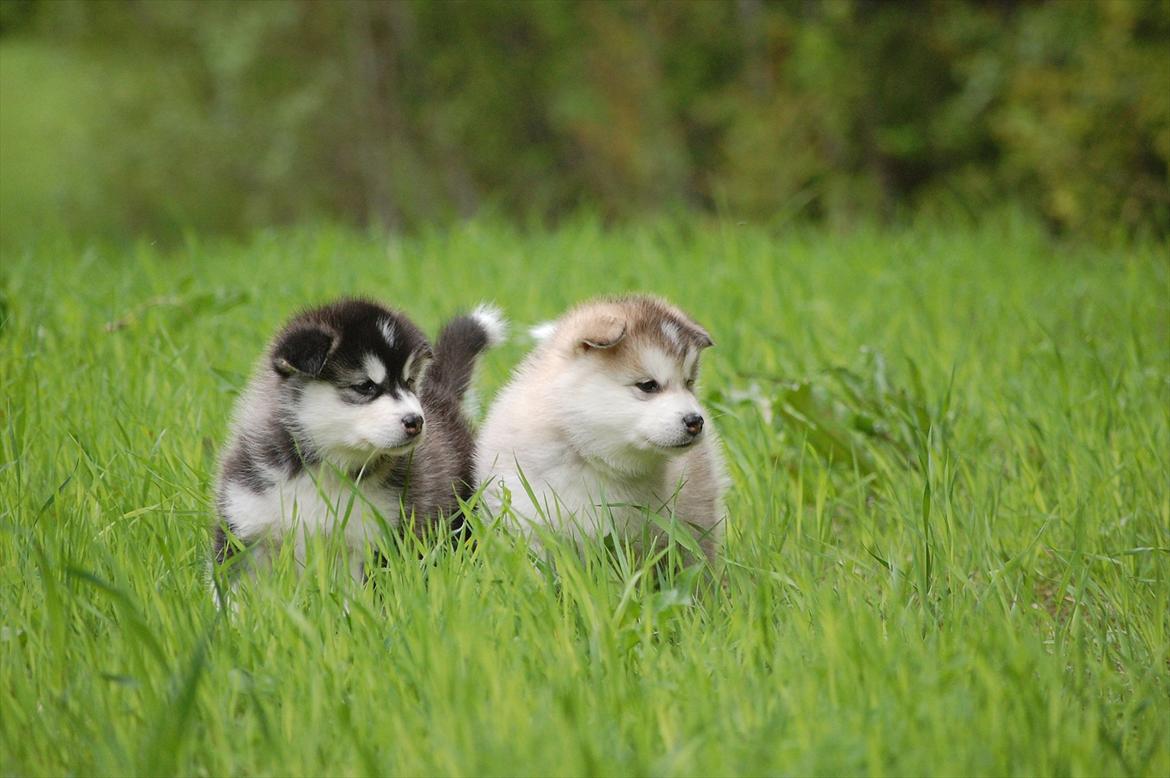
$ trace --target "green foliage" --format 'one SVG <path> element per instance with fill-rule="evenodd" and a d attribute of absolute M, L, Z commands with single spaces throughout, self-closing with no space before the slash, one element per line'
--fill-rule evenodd
<path fill-rule="evenodd" d="M 523 219 L 558 217 L 584 206 L 615 220 L 678 208 L 695 208 L 767 223 L 808 217 L 836 224 L 921 210 L 938 214 L 981 212 L 1007 198 L 1032 208 L 1057 229 L 1095 237 L 1170 230 L 1170 5 L 1164 0 L 1093 2 L 920 2 L 728 3 L 314 2 L 227 3 L 215 2 L 117 3 L 48 0 L 4 5 L 2 49 L 21 39 L 36 41 L 82 83 L 96 82 L 99 99 L 56 113 L 56 124 L 81 127 L 80 180 L 66 185 L 66 203 L 46 196 L 29 209 L 64 209 L 66 222 L 103 226 L 113 233 L 176 232 L 188 226 L 231 231 L 328 215 L 363 224 L 412 227 L 492 209 Z M 3 58 L 3 113 L 11 115 L 43 100 L 72 104 L 58 74 L 19 79 Z M 22 211 L 6 218 L 7 230 L 32 230 Z M 4 191 L 4 212 L 25 200 L 14 186 Z M 32 138 L 49 147 L 59 132 Z"/>
<path fill-rule="evenodd" d="M 53 239 L 0 265 L 0 772 L 13 775 L 720 774 L 1165 775 L 1170 771 L 1170 508 L 1166 487 L 1170 463 L 1170 270 L 1160 245 L 1140 242 L 1109 251 L 1056 244 L 1032 223 L 1004 217 L 963 231 L 927 223 L 896 231 L 768 230 L 689 218 L 606 231 L 590 220 L 526 233 L 480 220 L 404 238 L 325 227 L 259 232 L 240 244 L 189 237 L 179 247 L 81 248 Z M 549 560 L 535 560 L 500 527 L 479 526 L 476 546 L 406 545 L 368 588 L 353 586 L 335 543 L 314 542 L 304 571 L 286 554 L 272 575 L 241 588 L 237 610 L 215 611 L 207 581 L 212 474 L 232 403 L 270 333 L 293 308 L 340 293 L 367 293 L 404 306 L 432 334 L 445 317 L 494 295 L 521 330 L 589 294 L 641 289 L 667 294 L 709 327 L 719 345 L 705 354 L 700 393 L 714 413 L 732 473 L 725 590 L 711 591 L 694 571 L 657 576 L 614 543 L 577 550 L 550 543 Z M 530 345 L 521 337 L 488 354 L 478 380 L 487 401 Z"/>

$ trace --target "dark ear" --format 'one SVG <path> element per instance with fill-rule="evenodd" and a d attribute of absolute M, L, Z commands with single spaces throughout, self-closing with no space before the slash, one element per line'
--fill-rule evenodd
<path fill-rule="evenodd" d="M 296 374 L 300 374 L 315 377 L 319 376 L 332 352 L 336 347 L 338 339 L 335 333 L 320 325 L 312 325 L 294 329 L 284 334 L 273 349 L 272 363 L 274 370 L 279 374 L 286 377 Z"/>
<path fill-rule="evenodd" d="M 425 346 L 414 354 L 410 361 L 410 375 L 406 377 L 412 378 L 420 385 L 424 382 L 426 374 L 434 359 L 434 355 L 433 351 L 429 346 Z"/>
<path fill-rule="evenodd" d="M 577 340 L 580 346 L 586 351 L 593 349 L 606 349 L 614 347 L 623 340 L 627 332 L 627 325 L 624 320 L 610 315 L 599 315 L 582 326 Z"/>
<path fill-rule="evenodd" d="M 692 339 L 697 347 L 701 350 L 714 346 L 714 343 L 708 332 L 703 328 L 692 322 L 690 328 Z"/>

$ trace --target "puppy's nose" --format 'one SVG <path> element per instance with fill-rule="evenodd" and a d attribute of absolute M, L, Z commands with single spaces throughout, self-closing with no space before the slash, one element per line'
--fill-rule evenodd
<path fill-rule="evenodd" d="M 682 421 L 688 433 L 692 435 L 697 435 L 702 431 L 704 423 L 703 417 L 697 414 L 691 414 L 684 416 Z"/>
<path fill-rule="evenodd" d="M 402 422 L 405 432 L 412 437 L 417 435 L 421 432 L 424 421 L 423 416 L 416 414 L 408 414 L 402 418 Z"/>

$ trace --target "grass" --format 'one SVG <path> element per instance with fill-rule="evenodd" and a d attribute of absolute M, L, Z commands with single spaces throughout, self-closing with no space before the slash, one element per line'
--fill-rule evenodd
<path fill-rule="evenodd" d="M 403 240 L 320 227 L 259 234 L 245 242 L 82 249 L 49 241 L 4 258 L 0 281 L 0 774 L 782 774 L 1167 775 L 1170 770 L 1170 266 L 1164 244 L 1097 250 L 1052 242 L 1026 222 L 1004 217 L 979 228 L 926 225 L 838 234 L 668 222 L 607 231 L 587 222 L 531 234 L 482 223 Z M 555 575 L 536 569 L 512 537 L 486 526 L 475 549 L 402 553 L 371 589 L 349 584 L 335 550 L 322 542 L 301 576 L 287 562 L 243 594 L 238 612 L 217 614 L 205 583 L 214 463 L 234 396 L 269 334 L 298 305 L 353 291 L 401 304 L 431 333 L 446 316 L 492 297 L 520 324 L 546 319 L 587 294 L 649 289 L 674 299 L 710 329 L 719 345 L 706 356 L 701 394 L 718 419 L 734 482 L 724 592 L 702 591 L 686 576 L 657 585 L 637 567 L 616 570 L 559 548 Z M 478 383 L 486 401 L 525 350 L 519 339 L 488 355 Z"/>

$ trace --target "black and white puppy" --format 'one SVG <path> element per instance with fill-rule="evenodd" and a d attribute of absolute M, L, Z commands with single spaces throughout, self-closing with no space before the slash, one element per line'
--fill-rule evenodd
<path fill-rule="evenodd" d="M 226 562 L 242 546 L 249 547 L 253 570 L 284 543 L 295 542 L 297 559 L 302 561 L 307 533 L 343 531 L 354 576 L 360 580 L 365 545 L 380 534 L 382 527 L 410 524 L 416 532 L 450 519 L 458 512 L 457 498 L 468 499 L 473 489 L 474 436 L 461 407 L 478 355 L 503 338 L 505 325 L 497 309 L 483 306 L 446 324 L 432 350 L 424 334 L 405 316 L 366 299 L 345 299 L 297 315 L 277 334 L 236 407 L 232 433 L 223 454 L 216 491 L 219 522 L 213 543 L 216 563 Z"/>

